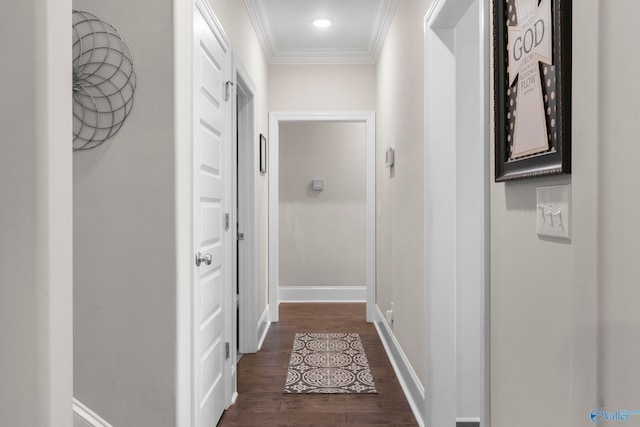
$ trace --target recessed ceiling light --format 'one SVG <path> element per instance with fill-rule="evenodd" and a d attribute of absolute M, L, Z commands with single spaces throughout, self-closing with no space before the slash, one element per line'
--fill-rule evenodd
<path fill-rule="evenodd" d="M 322 18 L 318 18 L 313 20 L 313 25 L 318 28 L 324 28 L 328 27 L 332 25 L 332 21 L 330 19 Z"/>

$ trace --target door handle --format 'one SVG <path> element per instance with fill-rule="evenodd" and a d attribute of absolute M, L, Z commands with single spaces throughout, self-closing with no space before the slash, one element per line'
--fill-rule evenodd
<path fill-rule="evenodd" d="M 210 254 L 206 254 L 203 256 L 199 251 L 195 256 L 195 265 L 199 267 L 204 261 L 205 265 L 211 265 L 212 261 L 212 255 Z"/>

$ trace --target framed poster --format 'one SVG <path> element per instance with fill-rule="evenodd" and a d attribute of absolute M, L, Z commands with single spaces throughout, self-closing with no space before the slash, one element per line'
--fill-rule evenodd
<path fill-rule="evenodd" d="M 571 162 L 571 0 L 494 0 L 494 67 L 495 97 L 494 101 L 495 117 L 495 182 L 547 175 L 570 173 Z"/>

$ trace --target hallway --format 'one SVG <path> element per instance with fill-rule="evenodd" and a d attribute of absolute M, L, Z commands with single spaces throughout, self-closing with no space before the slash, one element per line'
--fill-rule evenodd
<path fill-rule="evenodd" d="M 226 411 L 218 425 L 223 426 L 245 425 L 280 426 L 357 426 L 374 425 L 397 426 L 413 426 L 417 424 L 373 324 L 365 322 L 365 304 L 353 303 L 309 303 L 305 304 L 280 304 L 280 322 L 272 324 L 261 350 L 257 353 L 244 355 L 238 365 L 238 401 Z M 355 332 L 360 334 L 378 391 L 378 395 L 287 395 L 282 393 L 295 332 Z"/>

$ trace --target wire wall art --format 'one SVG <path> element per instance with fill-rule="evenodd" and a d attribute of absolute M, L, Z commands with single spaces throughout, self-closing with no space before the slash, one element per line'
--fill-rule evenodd
<path fill-rule="evenodd" d="M 73 150 L 77 151 L 95 148 L 118 132 L 132 110 L 136 85 L 136 75 L 132 55 L 128 47 L 116 29 L 111 25 L 99 19 L 91 13 L 73 10 Z"/>

